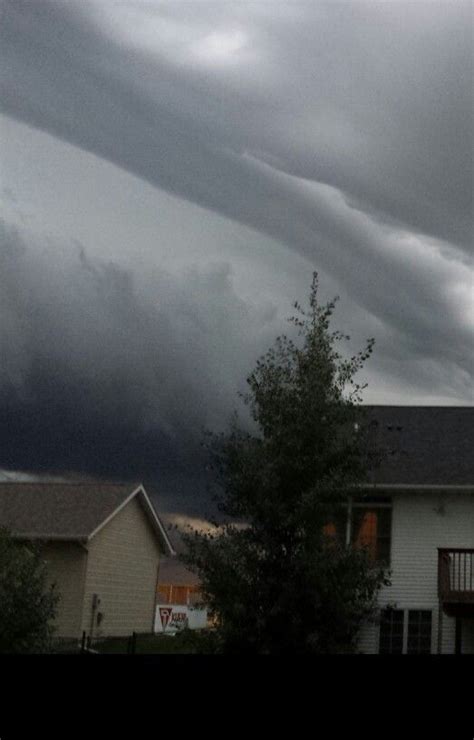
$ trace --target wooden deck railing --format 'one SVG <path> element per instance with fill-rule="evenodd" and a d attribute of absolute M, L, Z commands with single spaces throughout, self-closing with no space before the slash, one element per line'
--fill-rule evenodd
<path fill-rule="evenodd" d="M 438 588 L 439 596 L 442 601 L 454 603 L 474 603 L 474 549 L 456 548 L 438 548 Z"/>

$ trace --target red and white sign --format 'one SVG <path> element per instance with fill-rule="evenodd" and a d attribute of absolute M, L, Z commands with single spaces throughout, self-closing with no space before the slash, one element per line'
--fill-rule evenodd
<path fill-rule="evenodd" d="M 159 607 L 159 615 L 161 620 L 162 630 L 165 631 L 168 624 L 171 620 L 172 616 L 172 607 Z"/>
<path fill-rule="evenodd" d="M 195 629 L 204 629 L 207 625 L 207 610 L 203 609 L 197 609 L 182 605 L 157 605 L 155 621 L 155 632 L 164 632 L 172 634 L 184 628 Z"/>

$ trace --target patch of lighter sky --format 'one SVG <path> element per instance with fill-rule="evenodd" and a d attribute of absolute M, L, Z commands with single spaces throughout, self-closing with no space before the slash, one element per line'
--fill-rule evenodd
<path fill-rule="evenodd" d="M 277 241 L 230 219 L 167 193 L 99 157 L 0 115 L 0 129 L 3 140 L 9 142 L 2 150 L 2 183 L 15 197 L 4 198 L 3 213 L 10 223 L 16 224 L 33 242 L 48 240 L 53 249 L 77 251 L 79 243 L 91 257 L 114 262 L 139 276 L 154 270 L 174 273 L 183 271 L 191 265 L 204 269 L 210 264 L 224 263 L 229 265 L 235 290 L 244 301 L 283 304 L 285 316 L 292 304 L 309 286 L 312 265 Z"/>
<path fill-rule="evenodd" d="M 250 31 L 241 27 L 221 27 L 216 30 L 211 30 L 219 22 L 217 16 L 213 21 L 204 14 L 200 17 L 192 14 L 190 20 L 183 17 L 174 18 L 161 11 L 159 4 L 130 3 L 118 5 L 94 1 L 86 8 L 103 34 L 121 44 L 124 48 L 133 49 L 151 58 L 160 57 L 177 66 L 202 66 L 209 70 L 236 66 L 255 61 L 257 52 L 250 44 Z"/>
<path fill-rule="evenodd" d="M 216 31 L 206 35 L 191 46 L 191 54 L 203 63 L 211 65 L 225 65 L 235 63 L 239 61 L 239 53 L 246 47 L 248 36 L 241 30 L 224 30 Z"/>

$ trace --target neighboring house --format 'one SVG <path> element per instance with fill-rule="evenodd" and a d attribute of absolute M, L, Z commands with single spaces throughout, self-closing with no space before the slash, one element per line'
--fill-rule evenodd
<path fill-rule="evenodd" d="M 352 498 L 343 527 L 346 542 L 367 547 L 374 560 L 387 563 L 391 571 L 391 586 L 383 588 L 379 596 L 380 622 L 363 628 L 360 643 L 360 651 L 374 653 L 474 653 L 474 408 L 458 407 L 414 407 L 374 406 L 368 408 L 371 433 L 374 441 L 385 454 L 383 464 L 373 473 L 371 482 Z"/>
<path fill-rule="evenodd" d="M 50 580 L 57 587 L 60 597 L 55 625 L 57 637 L 78 639 L 84 631 L 93 637 L 122 636 L 137 632 L 151 632 L 154 625 L 159 564 L 162 554 L 173 555 L 174 551 L 166 531 L 143 486 L 139 484 L 124 485 L 97 483 L 78 484 L 66 483 L 0 483 L 0 526 L 7 528 L 16 539 L 40 541 Z"/>
<path fill-rule="evenodd" d="M 362 486 L 338 519 L 328 526 L 327 533 L 338 535 L 347 545 L 364 546 L 374 562 L 386 564 L 391 574 L 391 586 L 382 588 L 378 600 L 380 609 L 377 621 L 364 627 L 360 637 L 359 650 L 364 653 L 474 653 L 474 407 L 369 406 L 365 407 L 372 444 L 382 453 L 383 462 L 371 474 L 369 484 Z M 166 559 L 160 572 L 158 592 L 160 604 L 185 603 L 199 597 L 199 583 L 196 577 L 174 559 Z"/>
<path fill-rule="evenodd" d="M 200 602 L 201 594 L 199 577 L 188 569 L 181 561 L 175 558 L 163 558 L 160 565 L 158 584 L 158 599 L 160 604 L 193 605 Z"/>
<path fill-rule="evenodd" d="M 156 632 L 170 632 L 185 626 L 191 629 L 201 629 L 212 626 L 213 622 L 209 618 L 207 608 L 202 602 L 202 594 L 198 576 L 192 572 L 177 558 L 163 558 L 161 562 L 158 583 L 158 604 L 155 625 Z"/>

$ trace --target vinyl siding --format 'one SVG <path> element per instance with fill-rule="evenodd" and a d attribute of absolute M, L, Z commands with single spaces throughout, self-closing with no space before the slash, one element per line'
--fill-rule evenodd
<path fill-rule="evenodd" d="M 470 493 L 451 493 L 447 491 L 443 493 L 427 492 L 406 492 L 393 495 L 391 562 L 391 586 L 380 591 L 379 602 L 381 608 L 390 604 L 399 609 L 428 609 L 432 611 L 432 653 L 438 653 L 438 626 L 439 610 L 437 590 L 437 547 L 474 548 L 474 495 Z M 379 628 L 374 625 L 367 625 L 362 631 L 359 646 L 361 652 L 378 653 Z M 455 619 L 442 615 L 442 653 L 454 653 Z M 464 620 L 463 625 L 463 652 L 474 652 L 474 632 L 472 620 Z"/>
<path fill-rule="evenodd" d="M 55 637 L 62 638 L 66 637 L 77 638 L 80 634 L 81 626 L 82 602 L 84 590 L 87 561 L 87 551 L 78 544 L 66 542 L 52 542 L 45 545 L 41 555 L 46 562 L 49 583 L 54 583 L 60 597 L 57 609 L 57 615 L 54 621 Z"/>
<path fill-rule="evenodd" d="M 82 628 L 90 635 L 92 618 L 92 601 L 94 592 L 100 597 L 101 603 L 97 610 L 104 615 L 99 627 L 94 616 L 94 636 L 103 636 L 128 635 L 132 632 L 151 632 L 154 620 L 154 612 L 156 595 L 157 575 L 160 553 L 156 536 L 137 497 L 134 497 L 88 544 L 89 553 L 82 621 Z"/>

